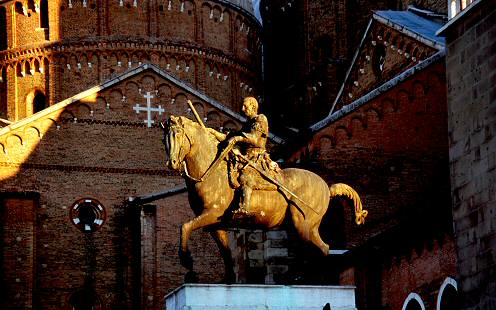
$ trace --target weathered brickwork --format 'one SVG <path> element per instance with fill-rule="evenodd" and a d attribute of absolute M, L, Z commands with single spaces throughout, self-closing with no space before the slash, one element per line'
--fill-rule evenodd
<path fill-rule="evenodd" d="M 495 178 L 496 156 L 495 121 L 494 106 L 496 102 L 496 22 L 495 1 L 482 1 L 478 5 L 466 11 L 464 16 L 458 20 L 444 31 L 447 38 L 448 48 L 447 64 L 451 182 L 453 201 L 453 215 L 455 223 L 456 242 L 458 254 L 458 265 L 460 280 L 460 288 L 463 293 L 462 309 L 491 309 L 496 307 L 496 238 L 494 234 L 496 227 Z"/>
<path fill-rule="evenodd" d="M 432 200 L 417 193 L 425 191 L 434 194 L 446 204 L 449 197 L 449 175 L 446 165 L 448 158 L 448 150 L 446 112 L 446 100 L 444 76 L 444 65 L 439 62 L 413 76 L 336 121 L 313 136 L 307 146 L 294 156 L 293 161 L 302 161 L 309 165 L 316 165 L 329 182 L 342 182 L 352 185 L 363 197 L 364 203 L 370 211 L 368 221 L 373 222 L 387 215 L 394 219 L 397 212 L 406 212 L 405 206 L 423 205 L 425 199 Z M 390 195 L 395 196 L 395 202 L 382 200 L 389 199 Z M 355 227 L 349 227 L 352 231 L 356 231 Z"/>
<path fill-rule="evenodd" d="M 2 227 L 2 245 L 6 250 L 2 252 L 4 278 L 10 293 L 2 297 L 3 309 L 14 309 L 21 304 L 23 308 L 52 309 L 69 308 L 79 301 L 89 299 L 105 308 L 112 307 L 122 309 L 139 308 L 162 309 L 162 297 L 183 282 L 185 270 L 180 266 L 177 258 L 179 225 L 194 216 L 188 205 L 186 193 L 159 201 L 153 206 L 144 206 L 142 210 L 123 204 L 128 197 L 146 194 L 183 184 L 182 178 L 176 173 L 165 169 L 165 154 L 162 143 L 163 134 L 157 122 L 163 121 L 171 114 L 189 115 L 186 98 L 191 99 L 207 125 L 216 128 L 239 128 L 239 122 L 151 70 L 146 70 L 41 117 L 33 115 L 26 124 L 3 130 L 0 139 L 0 163 Z M 215 244 L 207 233 L 194 233 L 191 241 L 193 256 L 202 258 L 196 264 L 202 282 L 220 281 L 222 268 Z M 106 210 L 106 221 L 98 232 L 82 233 L 71 222 L 69 214 L 72 205 L 78 198 L 96 198 Z M 153 112 L 151 128 L 147 126 L 147 112 L 137 112 L 136 107 L 146 107 L 146 96 L 150 95 L 154 109 L 161 105 L 163 113 Z M 10 193 L 36 192 L 34 200 L 8 200 Z"/>
<path fill-rule="evenodd" d="M 266 99 L 273 122 L 281 127 L 304 127 L 325 117 L 329 112 L 345 76 L 348 68 L 374 10 L 406 10 L 410 4 L 423 8 L 446 14 L 446 1 L 439 0 L 415 1 L 371 1 L 367 0 L 345 1 L 320 1 L 312 0 L 290 1 L 271 1 L 263 1 L 260 7 L 264 23 L 264 31 L 267 39 L 264 48 L 266 87 Z"/>
<path fill-rule="evenodd" d="M 420 295 L 427 309 L 437 309 L 436 304 L 439 291 L 444 280 L 448 277 L 453 277 L 457 274 L 456 267 L 456 258 L 453 237 L 446 235 L 444 239 L 433 240 L 429 247 L 412 249 L 411 252 L 401 257 L 396 257 L 391 260 L 389 265 L 383 266 L 381 277 L 382 279 L 382 304 L 387 305 L 392 309 L 401 309 L 405 300 L 412 291 Z"/>
<path fill-rule="evenodd" d="M 29 194 L 23 195 L 2 196 L 0 203 L 0 216 L 2 224 L 1 233 L 2 240 L 0 240 L 2 247 L 0 260 L 4 266 L 9 266 L 9 268 L 2 268 L 1 286 L 6 289 L 0 294 L 2 301 L 8 300 L 11 302 L 9 306 L 13 309 L 31 309 L 33 304 L 33 289 L 35 285 L 36 278 L 34 276 L 36 265 L 36 236 L 37 228 L 35 215 L 38 204 L 38 195 Z M 0 303 L 0 305 L 5 306 L 5 304 Z"/>
<path fill-rule="evenodd" d="M 381 23 L 373 19 L 370 29 L 365 39 L 364 45 L 360 48 L 360 52 L 350 71 L 341 94 L 334 107 L 333 113 L 338 110 L 395 77 L 401 73 L 423 61 L 434 54 L 438 50 Z M 384 53 L 384 61 L 379 68 L 378 59 L 380 53 Z"/>
<path fill-rule="evenodd" d="M 2 109 L 6 111 L 5 118 L 14 121 L 29 116 L 32 104 L 26 97 L 36 89 L 46 97 L 47 105 L 51 105 L 116 76 L 143 63 L 153 63 L 182 79 L 227 106 L 237 109 L 242 97 L 249 95 L 258 97 L 262 95 L 261 80 L 261 56 L 260 25 L 252 14 L 248 5 L 237 6 L 238 3 L 207 1 L 164 2 L 152 1 L 109 1 L 104 4 L 94 1 L 49 1 L 46 11 L 34 8 L 33 1 L 16 2 L 8 1 L 2 5 L 6 12 L 7 49 L 0 53 L 2 76 L 6 75 L 1 83 L 7 86 L 2 91 Z M 41 28 L 42 13 L 49 17 L 49 28 Z"/>
<path fill-rule="evenodd" d="M 447 127 L 446 88 L 443 59 L 426 68 L 338 119 L 314 135 L 306 146 L 296 153 L 292 160 L 322 175 L 329 184 L 341 182 L 351 185 L 361 196 L 364 206 L 369 212 L 365 225 L 359 228 L 353 221 L 352 208 L 348 205 L 324 222 L 320 232 L 339 248 L 363 248 L 362 252 L 354 253 L 354 275 L 359 304 L 366 309 L 375 309 L 382 305 L 390 304 L 393 310 L 410 292 L 402 292 L 401 298 L 397 295 L 400 289 L 414 290 L 423 283 L 429 283 L 435 280 L 442 282 L 445 276 L 454 276 L 455 253 L 449 237 L 442 249 L 430 249 L 412 259 L 414 269 L 422 270 L 434 260 L 449 258 L 450 268 L 438 268 L 435 274 L 420 272 L 406 274 L 401 269 L 389 270 L 381 262 L 392 257 L 402 257 L 420 245 L 421 249 L 437 233 L 451 235 L 451 227 Z M 386 275 L 400 278 L 404 281 L 392 288 Z M 387 241 L 381 242 L 377 241 L 383 235 L 391 235 Z M 331 204 L 331 210 L 338 210 L 340 204 Z M 431 287 L 430 295 L 437 288 Z"/>
<path fill-rule="evenodd" d="M 0 293 L 0 308 L 71 309 L 76 305 L 106 309 L 163 309 L 163 296 L 183 282 L 185 270 L 177 260 L 179 226 L 193 217 L 185 192 L 139 207 L 126 206 L 127 197 L 150 193 L 184 184 L 179 174 L 166 169 L 161 130 L 157 124 L 171 114 L 191 115 L 185 101 L 190 98 L 207 125 L 221 130 L 239 128 L 239 121 L 198 96 L 196 89 L 235 111 L 239 111 L 242 96 L 262 94 L 260 29 L 246 1 L 69 0 L 31 1 L 0 1 L 0 26 L 5 25 L 7 35 L 1 39 L 0 117 L 20 122 L 0 130 L 0 286 L 6 283 L 8 290 Z M 324 257 L 314 248 L 301 242 L 288 225 L 275 232 L 256 231 L 230 232 L 237 282 L 292 284 L 355 284 L 358 309 L 400 309 L 409 292 L 418 292 L 428 309 L 435 309 L 437 293 L 446 277 L 457 278 L 450 208 L 449 171 L 445 68 L 441 59 L 315 133 L 287 164 L 315 171 L 329 183 L 346 182 L 358 191 L 369 214 L 364 225 L 357 228 L 346 200 L 333 200 L 319 232 L 334 250 L 351 249 L 347 254 Z M 265 75 L 269 106 L 262 104 L 261 109 L 270 112 L 270 127 L 303 125 L 327 115 L 373 9 L 405 9 L 412 1 L 281 1 L 262 1 L 267 38 Z M 388 27 L 375 25 L 359 58 L 344 97 L 344 106 L 436 51 Z M 207 232 L 194 232 L 189 245 L 202 283 L 221 281 L 223 266 L 217 248 Z M 69 215 L 75 201 L 81 198 L 98 199 L 106 211 L 106 220 L 98 231 L 83 234 Z M 116 82 L 41 117 L 33 116 L 36 98 L 45 98 L 48 107 L 106 81 Z M 392 48 L 381 80 L 374 76 L 371 61 L 365 56 L 373 54 L 374 42 L 402 48 L 403 55 Z M 120 80 L 114 78 L 150 62 L 194 88 L 193 93 L 154 70 L 144 70 Z M 440 12 L 446 8 L 446 1 L 420 0 L 414 4 Z M 494 238 L 489 235 L 481 243 L 483 263 L 491 263 L 490 250 Z M 160 115 L 153 111 L 148 128 L 145 96 L 151 96 L 151 106 L 165 109 Z M 472 213 L 462 223 L 486 219 L 493 213 Z M 459 235 L 457 242 L 473 242 L 476 233 Z M 47 13 L 50 27 L 41 27 L 41 16 Z M 473 254 L 474 244 L 470 243 L 465 254 Z M 12 23 L 24 19 L 21 26 Z M 491 129 L 479 130 L 490 135 Z"/>
<path fill-rule="evenodd" d="M 390 8 L 386 1 L 359 1 L 352 4 L 344 1 L 305 1 L 283 1 L 262 1 L 261 9 L 267 41 L 264 47 L 266 66 L 266 96 L 273 122 L 279 126 L 298 126 L 303 127 L 321 119 L 327 114 L 342 82 L 348 66 L 365 30 L 373 10 Z M 289 62 L 296 65 L 288 66 Z"/>

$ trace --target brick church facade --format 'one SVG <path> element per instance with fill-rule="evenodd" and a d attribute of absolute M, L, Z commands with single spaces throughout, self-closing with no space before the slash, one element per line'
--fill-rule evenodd
<path fill-rule="evenodd" d="M 455 60 L 463 67 L 456 53 L 476 36 L 490 55 L 494 34 L 479 2 L 491 8 L 492 1 L 425 0 L 411 1 L 260 1 L 263 24 L 255 17 L 251 0 L 178 1 L 174 0 L 5 0 L 0 2 L 0 62 L 0 282 L 0 308 L 11 309 L 163 309 L 163 296 L 184 282 L 185 271 L 177 258 L 179 226 L 193 217 L 181 175 L 166 168 L 160 123 L 172 114 L 193 117 L 185 101 L 190 99 L 207 125 L 223 131 L 239 129 L 244 118 L 238 113 L 243 96 L 257 96 L 275 134 L 270 136 L 270 150 L 282 166 L 306 168 L 319 174 L 329 183 L 348 183 L 358 191 L 369 214 L 365 226 L 355 226 L 347 200 L 333 200 L 319 231 L 332 248 L 344 253 L 322 257 L 300 242 L 287 224 L 276 231 L 231 231 L 237 280 L 246 283 L 355 285 L 357 309 L 454 309 L 460 301 L 463 308 L 494 305 L 494 258 L 491 184 L 481 177 L 473 184 L 463 179 L 469 160 L 489 163 L 484 173 L 492 177 L 493 138 L 490 122 L 478 117 L 493 100 L 489 80 L 474 92 L 457 84 Z M 223 265 L 215 243 L 206 231 L 196 231 L 190 242 L 200 282 L 213 283 L 221 281 Z M 490 76 L 493 57 L 482 57 L 473 78 Z M 143 196 L 158 192 L 164 198 L 140 205 L 129 205 L 129 197 Z M 465 111 L 457 99 L 464 92 L 482 107 Z M 458 128 L 468 114 L 474 119 L 471 133 Z M 475 28 L 464 33 L 456 27 Z"/>
<path fill-rule="evenodd" d="M 1 136 L 1 275 L 2 287 L 0 307 L 11 309 L 127 309 L 142 308 L 161 309 L 163 296 L 183 282 L 184 272 L 177 259 L 177 239 L 180 224 L 193 216 L 184 193 L 140 209 L 124 206 L 128 198 L 175 187 L 183 183 L 181 176 L 165 168 L 165 158 L 159 121 L 165 121 L 169 115 L 191 115 L 186 100 L 190 99 L 207 125 L 222 130 L 237 129 L 242 119 L 238 112 L 243 96 L 261 96 L 261 56 L 260 23 L 254 16 L 251 4 L 246 1 L 2 1 L 0 8 L 2 30 L 1 73 L 1 115 L 3 126 Z M 218 282 L 221 278 L 219 260 L 215 245 L 207 233 L 199 232 L 192 240 L 194 254 L 204 258 L 197 265 L 203 282 Z"/>

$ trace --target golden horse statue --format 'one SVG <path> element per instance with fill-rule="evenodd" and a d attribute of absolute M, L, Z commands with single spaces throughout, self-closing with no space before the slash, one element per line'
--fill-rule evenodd
<path fill-rule="evenodd" d="M 192 272 L 193 268 L 193 262 L 188 247 L 188 241 L 192 232 L 201 228 L 209 228 L 214 239 L 219 247 L 226 268 L 225 281 L 229 282 L 234 279 L 233 265 L 226 228 L 223 223 L 226 218 L 232 217 L 232 206 L 237 207 L 235 192 L 228 179 L 228 164 L 226 160 L 221 161 L 208 175 L 204 180 L 200 180 L 220 153 L 218 140 L 201 125 L 185 117 L 171 115 L 164 129 L 164 143 L 170 168 L 181 172 L 185 179 L 188 188 L 190 205 L 194 212 L 196 217 L 182 225 L 180 233 L 180 247 L 179 252 L 181 264 Z M 362 203 L 356 191 L 346 184 L 338 183 L 329 187 L 323 179 L 314 173 L 303 169 L 289 168 L 281 171 L 280 182 L 294 194 L 298 196 L 298 200 L 291 200 L 282 189 L 270 191 L 256 190 L 252 195 L 251 210 L 255 215 L 250 223 L 257 226 L 262 226 L 270 229 L 281 225 L 288 214 L 302 240 L 312 243 L 318 247 L 324 255 L 329 255 L 329 245 L 322 240 L 319 234 L 319 226 L 332 198 L 339 196 L 345 196 L 353 201 L 355 214 L 355 222 L 362 225 L 367 214 L 367 210 L 362 210 Z"/>

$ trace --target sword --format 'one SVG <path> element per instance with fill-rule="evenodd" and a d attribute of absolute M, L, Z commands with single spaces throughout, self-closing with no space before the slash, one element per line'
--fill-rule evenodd
<path fill-rule="evenodd" d="M 187 102 L 195 117 L 198 123 L 204 128 L 206 128 L 202 120 L 198 114 L 191 101 L 191 100 L 188 99 Z"/>
<path fill-rule="evenodd" d="M 227 155 L 233 148 L 235 144 L 233 143 L 231 143 L 227 145 L 221 153 L 209 167 L 207 170 L 199 180 L 200 182 L 205 180 L 211 173 L 214 169 Z"/>
<path fill-rule="evenodd" d="M 291 198 L 295 198 L 304 205 L 318 215 L 321 215 L 315 210 L 307 203 L 294 193 L 279 181 L 272 177 L 262 169 L 261 170 L 258 166 L 245 156 L 241 154 L 235 154 L 244 160 L 258 172 L 262 175 L 281 189 L 288 193 L 290 197 L 290 198 L 287 199 L 295 205 L 295 206 L 302 214 L 305 218 L 305 215 L 302 209 L 298 206 L 294 200 L 290 199 Z"/>
<path fill-rule="evenodd" d="M 261 169 L 245 156 L 241 154 L 236 154 L 239 156 L 262 175 L 281 189 L 288 193 L 290 197 L 293 197 L 315 213 L 318 215 L 320 214 L 316 211 L 307 203 L 290 190 L 285 186 Z M 210 166 L 204 174 L 198 181 L 202 181 L 206 179 L 211 173 L 221 160 L 223 160 L 227 154 L 231 151 L 235 144 L 236 143 L 230 143 Z M 195 117 L 198 123 L 204 128 L 206 128 L 193 105 L 191 100 L 186 100 Z M 305 217 L 303 210 L 293 200 L 288 198 L 302 214 Z"/>
<path fill-rule="evenodd" d="M 221 153 L 200 178 L 201 179 L 199 179 L 195 181 L 201 182 L 205 180 L 211 173 L 218 164 L 226 157 L 230 150 L 234 147 L 234 143 L 230 143 L 230 144 L 226 146 L 224 150 Z M 202 120 L 198 114 L 191 101 L 192 100 L 187 100 L 187 102 L 195 117 L 197 121 L 202 127 L 206 129 L 206 128 Z"/>

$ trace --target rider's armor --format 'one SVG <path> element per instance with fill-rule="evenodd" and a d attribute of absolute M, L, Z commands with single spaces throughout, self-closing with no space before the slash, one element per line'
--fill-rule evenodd
<path fill-rule="evenodd" d="M 255 138 L 256 143 L 251 143 L 241 142 L 236 145 L 237 151 L 231 156 L 229 173 L 231 185 L 235 188 L 241 187 L 243 194 L 241 201 L 241 207 L 242 211 L 249 211 L 252 190 L 276 190 L 277 186 L 265 178 L 254 168 L 249 165 L 246 161 L 235 153 L 243 154 L 249 161 L 257 166 L 272 177 L 276 179 L 281 170 L 276 163 L 271 160 L 265 148 L 268 135 L 268 125 L 267 118 L 262 113 L 246 121 L 241 131 L 241 135 L 248 137 Z"/>

